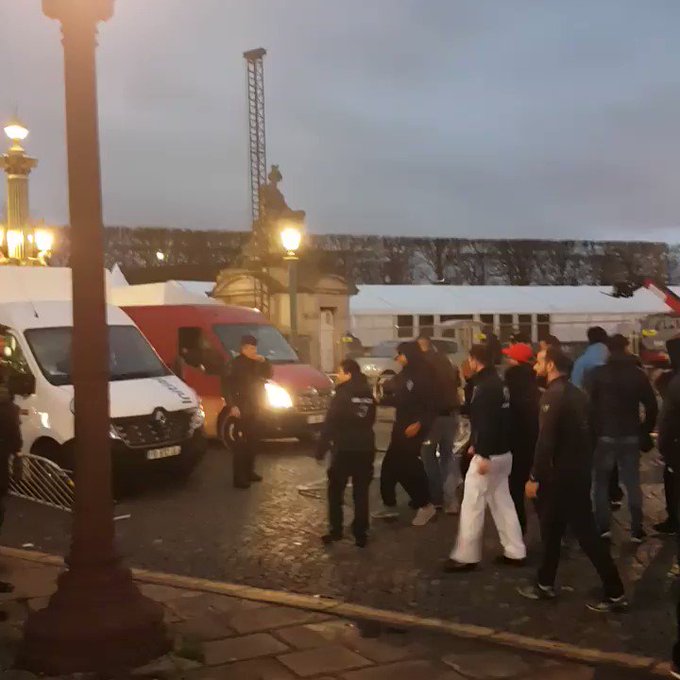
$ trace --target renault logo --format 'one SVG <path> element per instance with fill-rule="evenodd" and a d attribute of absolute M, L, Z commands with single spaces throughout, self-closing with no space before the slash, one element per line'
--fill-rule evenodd
<path fill-rule="evenodd" d="M 153 419 L 157 424 L 161 426 L 165 426 L 168 422 L 168 418 L 164 410 L 160 409 L 156 409 L 153 414 Z"/>

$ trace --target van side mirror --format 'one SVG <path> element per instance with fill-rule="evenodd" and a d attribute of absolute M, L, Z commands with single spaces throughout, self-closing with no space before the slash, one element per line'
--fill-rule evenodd
<path fill-rule="evenodd" d="M 36 381 L 34 376 L 29 373 L 24 373 L 12 372 L 9 377 L 7 382 L 9 391 L 14 395 L 27 397 L 35 393 L 36 389 Z"/>

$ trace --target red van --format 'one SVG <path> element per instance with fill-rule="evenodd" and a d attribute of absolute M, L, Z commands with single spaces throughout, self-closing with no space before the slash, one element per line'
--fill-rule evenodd
<path fill-rule="evenodd" d="M 263 419 L 264 437 L 296 437 L 303 440 L 312 438 L 323 423 L 333 390 L 333 383 L 327 376 L 311 366 L 300 363 L 297 355 L 280 332 L 256 309 L 226 305 L 207 299 L 205 304 L 121 305 L 170 368 L 201 397 L 206 414 L 205 432 L 208 436 L 223 438 L 222 430 L 227 412 L 226 405 L 222 397 L 220 377 L 224 364 L 238 353 L 242 335 L 252 335 L 258 338 L 258 351 L 273 364 L 274 376 L 267 388 L 267 410 Z"/>

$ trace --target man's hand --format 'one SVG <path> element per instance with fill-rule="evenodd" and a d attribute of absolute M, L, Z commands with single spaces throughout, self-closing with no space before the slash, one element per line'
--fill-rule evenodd
<path fill-rule="evenodd" d="M 472 445 L 470 445 L 465 454 L 472 458 L 473 457 L 476 455 L 475 447 Z"/>
<path fill-rule="evenodd" d="M 477 464 L 477 471 L 480 475 L 485 476 L 489 472 L 490 468 L 490 461 L 484 458 L 480 458 Z"/>
<path fill-rule="evenodd" d="M 525 494 L 528 499 L 532 500 L 536 498 L 538 494 L 539 483 L 535 481 L 530 480 L 526 482 L 525 489 Z"/>
<path fill-rule="evenodd" d="M 240 418 L 241 414 L 240 410 L 237 406 L 233 406 L 230 411 L 229 415 L 232 417 L 236 418 Z"/>
<path fill-rule="evenodd" d="M 406 438 L 413 438 L 418 435 L 421 429 L 421 424 L 419 421 L 408 426 L 405 430 L 405 434 Z"/>
<path fill-rule="evenodd" d="M 266 360 L 267 359 L 263 356 L 258 354 L 254 357 L 257 362 L 264 363 Z"/>

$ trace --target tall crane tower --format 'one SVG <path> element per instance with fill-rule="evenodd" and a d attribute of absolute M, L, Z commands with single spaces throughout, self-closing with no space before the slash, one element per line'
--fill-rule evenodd
<path fill-rule="evenodd" d="M 251 206 L 253 226 L 255 226 L 260 216 L 260 188 L 266 184 L 267 177 L 265 118 L 264 66 L 263 61 L 266 51 L 263 47 L 244 52 L 247 69 L 247 88 L 249 131 L 250 182 L 251 194 Z"/>

